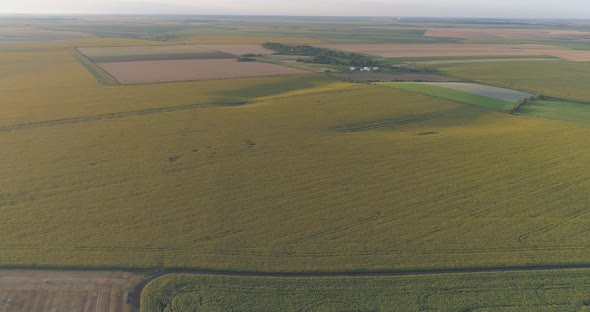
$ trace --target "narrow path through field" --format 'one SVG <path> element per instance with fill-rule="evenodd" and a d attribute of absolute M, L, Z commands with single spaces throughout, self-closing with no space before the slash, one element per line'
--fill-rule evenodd
<path fill-rule="evenodd" d="M 35 128 L 54 126 L 97 121 L 110 119 L 114 119 L 145 115 L 172 112 L 201 108 L 211 105 L 230 106 L 234 106 L 246 104 L 246 102 L 230 102 L 226 103 L 203 103 L 166 107 L 147 109 L 135 111 L 119 112 L 97 115 L 76 117 L 27 123 L 4 126 L 0 126 L 0 132 L 24 130 Z"/>
<path fill-rule="evenodd" d="M 433 269 L 398 271 L 393 270 L 389 271 L 363 271 L 321 272 L 267 272 L 245 271 L 219 270 L 196 269 L 192 270 L 188 269 L 174 269 L 157 272 L 149 276 L 140 282 L 134 287 L 131 296 L 132 312 L 141 312 L 141 295 L 144 288 L 152 281 L 160 277 L 172 274 L 216 275 L 221 276 L 254 277 L 300 278 L 344 277 L 386 277 L 428 275 L 456 274 L 493 273 L 523 272 L 532 271 L 548 271 L 567 270 L 590 269 L 590 263 L 588 264 L 567 264 L 516 266 L 504 266 L 496 267 Z"/>

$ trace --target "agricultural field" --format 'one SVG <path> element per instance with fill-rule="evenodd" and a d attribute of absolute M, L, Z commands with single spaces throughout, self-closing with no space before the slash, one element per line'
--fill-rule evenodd
<path fill-rule="evenodd" d="M 534 95 L 529 93 L 524 92 L 484 85 L 475 83 L 447 82 L 424 82 L 423 84 L 451 89 L 464 92 L 470 93 L 481 96 L 495 99 L 510 102 L 517 102 L 530 97 Z"/>
<path fill-rule="evenodd" d="M 375 55 L 387 58 L 406 58 L 410 57 L 414 58 L 419 57 L 423 58 L 436 57 L 452 57 L 463 56 L 470 57 L 474 56 L 492 58 L 495 56 L 524 56 L 528 57 L 543 56 L 551 56 L 573 61 L 590 61 L 590 51 L 580 51 L 570 50 L 562 47 L 538 44 L 514 44 L 510 45 L 504 44 L 326 44 L 317 46 L 332 49 Z"/>
<path fill-rule="evenodd" d="M 13 295 L 26 311 L 44 303 L 68 310 L 61 290 L 45 289 L 38 279 L 16 269 L 52 268 L 130 270 L 195 269 L 218 274 L 165 276 L 152 282 L 143 297 L 144 311 L 176 311 L 189 307 L 265 311 L 280 306 L 287 310 L 385 310 L 402 305 L 411 310 L 584 310 L 589 303 L 586 274 L 590 252 L 588 236 L 590 189 L 588 118 L 590 63 L 580 62 L 590 56 L 585 37 L 589 25 L 573 22 L 556 33 L 554 24 L 490 26 L 486 22 L 379 18 L 169 17 L 96 16 L 31 21 L 20 17 L 0 21 L 6 29 L 46 29 L 51 32 L 81 32 L 67 40 L 7 43 L 0 46 L 0 215 L 0 267 L 16 270 L 0 274 L 0 311 L 12 311 L 5 298 Z M 297 63 L 298 55 L 283 58 L 261 46 L 268 42 L 315 45 L 364 55 L 330 53 L 329 64 Z M 94 293 L 118 307 L 117 296 L 135 276 L 114 282 L 101 280 L 72 293 L 71 303 L 90 308 Z M 384 62 L 380 72 L 350 72 L 343 54 L 357 61 Z M 429 80 L 435 84 L 400 82 L 366 83 L 375 79 Z M 437 28 L 441 37 L 455 28 L 457 38 L 433 37 Z M 474 28 L 498 37 L 481 39 Z M 256 54 L 246 61 L 237 62 L 242 54 Z M 436 62 L 404 67 L 414 61 Z M 539 96 L 535 100 L 519 101 L 531 95 Z M 11 278 L 22 273 L 22 282 Z"/>
<path fill-rule="evenodd" d="M 126 84 L 156 83 L 162 82 L 205 80 L 244 77 L 277 76 L 284 75 L 305 74 L 305 71 L 272 64 L 255 62 L 240 62 L 234 59 L 199 59 L 197 60 L 146 61 L 121 62 L 109 63 L 99 63 L 98 65 L 116 79 L 119 83 Z"/>
<path fill-rule="evenodd" d="M 141 280 L 141 276 L 124 272 L 96 272 L 74 271 L 46 271 L 24 270 L 0 270 L 0 311 L 7 312 L 57 311 L 104 312 L 121 312 L 128 311 L 128 307 L 125 303 L 126 292 L 132 289 L 133 285 Z"/>
<path fill-rule="evenodd" d="M 567 99 L 575 101 L 586 102 L 590 100 L 590 91 L 587 87 L 590 82 L 590 63 L 558 62 L 539 62 L 523 61 L 506 63 L 500 62 L 434 65 L 433 67 L 445 74 L 458 78 L 511 89 L 520 90 L 535 94 L 543 94 L 554 98 Z"/>
<path fill-rule="evenodd" d="M 122 62 L 143 61 L 171 60 L 194 59 L 235 59 L 234 55 L 227 53 L 220 52 L 205 48 L 201 46 L 187 45 L 179 46 L 145 46 L 123 47 L 88 47 L 77 50 L 94 63 Z"/>
<path fill-rule="evenodd" d="M 435 81 L 442 82 L 457 81 L 459 80 L 450 77 L 439 75 L 428 74 L 414 73 L 397 73 L 393 74 L 389 73 L 369 72 L 350 72 L 346 73 L 340 73 L 332 74 L 332 76 L 336 77 L 343 80 L 358 82 L 385 81 Z"/>
<path fill-rule="evenodd" d="M 8 129 L 0 134 L 2 158 L 12 165 L 1 168 L 3 218 L 0 223 L 1 262 L 6 265 L 33 265 L 161 267 L 204 267 L 218 269 L 285 271 L 404 269 L 415 268 L 493 266 L 515 264 L 578 263 L 588 257 L 584 230 L 587 172 L 579 164 L 590 161 L 584 153 L 586 128 L 572 124 L 509 115 L 379 86 L 336 83 L 264 97 L 242 106 L 217 106 L 171 111 L 154 111 L 108 119 L 79 119 L 74 123 L 41 123 Z"/>
<path fill-rule="evenodd" d="M 512 111 L 516 106 L 516 102 L 522 98 L 518 98 L 511 100 L 506 98 L 505 94 L 514 94 L 515 91 L 474 84 L 448 83 L 424 83 L 402 82 L 380 82 L 379 85 L 417 93 L 477 106 L 490 109 L 508 112 Z M 523 92 L 522 99 L 531 96 Z"/>
<path fill-rule="evenodd" d="M 542 39 L 590 39 L 590 32 L 586 31 L 555 29 L 505 29 L 483 28 L 442 28 L 429 28 L 424 35 L 430 37 L 454 38 L 463 39 L 495 39 L 499 38 L 510 39 L 523 39 L 527 40 Z"/>
<path fill-rule="evenodd" d="M 234 78 L 289 75 L 306 73 L 306 71 L 277 64 L 264 63 L 256 62 L 253 58 L 248 62 L 239 61 L 238 57 L 243 54 L 269 54 L 273 51 L 265 49 L 259 45 L 193 45 L 159 46 L 100 47 L 84 47 L 76 50 L 83 55 L 79 60 L 96 76 L 98 80 L 106 84 L 137 84 L 220 79 Z"/>
<path fill-rule="evenodd" d="M 565 101 L 554 100 L 552 101 L 544 100 L 546 101 L 539 100 L 528 102 L 519 108 L 518 113 L 520 114 L 538 117 L 569 121 L 584 124 L 590 123 L 590 104 L 586 103 L 580 103 Z"/>
<path fill-rule="evenodd" d="M 0 27 L 0 44 L 15 43 L 38 41 L 56 41 L 77 39 L 90 38 L 96 37 L 90 34 L 77 31 L 60 31 L 36 28 L 24 27 L 20 28 L 4 27 Z"/>
<path fill-rule="evenodd" d="M 106 47 L 84 47 L 77 50 L 95 63 L 123 62 L 140 61 L 175 60 L 192 59 L 234 59 L 238 56 L 245 54 L 270 54 L 272 51 L 265 49 L 260 45 L 242 44 L 236 44 L 232 45 L 195 45 L 151 46 Z"/>
<path fill-rule="evenodd" d="M 142 299 L 142 312 L 173 312 L 206 310 L 211 311 L 399 311 L 562 311 L 589 311 L 590 272 L 586 270 L 567 270 L 560 272 L 526 272 L 484 273 L 381 277 L 328 277 L 294 278 L 244 277 L 193 275 L 169 275 L 151 282 L 145 290 Z"/>

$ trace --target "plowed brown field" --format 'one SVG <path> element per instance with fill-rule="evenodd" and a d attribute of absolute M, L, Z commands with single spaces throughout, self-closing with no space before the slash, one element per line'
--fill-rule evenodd
<path fill-rule="evenodd" d="M 131 289 L 133 285 L 139 281 L 140 277 L 128 273 L 116 272 L 78 272 L 56 271 L 14 271 L 0 271 L 0 311 L 6 312 L 57 311 L 104 312 L 119 312 L 126 311 L 125 297 L 127 291 Z"/>

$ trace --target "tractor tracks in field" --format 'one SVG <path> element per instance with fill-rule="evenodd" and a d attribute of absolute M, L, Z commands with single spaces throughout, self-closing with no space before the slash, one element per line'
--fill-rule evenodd
<path fill-rule="evenodd" d="M 99 121 L 132 117 L 163 113 L 168 113 L 186 110 L 190 110 L 213 106 L 237 106 L 247 104 L 247 102 L 228 102 L 226 103 L 206 103 L 190 104 L 177 106 L 163 107 L 139 110 L 134 111 L 120 112 L 87 116 L 76 117 L 42 121 L 17 124 L 16 125 L 0 126 L 0 133 L 7 132 L 25 130 L 39 128 L 65 125 Z"/>
<path fill-rule="evenodd" d="M 590 263 L 585 264 L 565 264 L 543 265 L 506 266 L 490 267 L 450 268 L 413 270 L 366 271 L 343 271 L 339 272 L 335 271 L 299 272 L 276 272 L 225 270 L 203 269 L 172 269 L 159 271 L 150 275 L 138 283 L 131 291 L 130 297 L 133 312 L 141 312 L 141 295 L 145 287 L 152 281 L 156 279 L 167 275 L 176 274 L 206 275 L 213 276 L 250 277 L 287 278 L 336 278 L 340 277 L 344 278 L 365 277 L 389 277 L 412 276 L 460 274 L 495 273 L 511 273 L 541 271 L 552 271 L 586 269 L 590 269 Z"/>

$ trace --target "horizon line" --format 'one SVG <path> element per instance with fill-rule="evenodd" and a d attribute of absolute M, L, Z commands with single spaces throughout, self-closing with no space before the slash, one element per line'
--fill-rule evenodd
<path fill-rule="evenodd" d="M 81 12 L 75 13 L 53 12 L 0 12 L 0 16 L 13 15 L 11 16 L 20 15 L 37 16 L 41 15 L 64 16 L 189 16 L 212 17 L 292 17 L 315 18 L 411 18 L 434 19 L 464 19 L 497 20 L 501 19 L 518 20 L 571 20 L 590 21 L 590 17 L 586 18 L 573 17 L 569 18 L 565 17 L 500 17 L 456 16 L 438 16 L 384 15 L 308 15 L 268 14 L 217 14 L 195 13 L 191 14 L 175 13 L 97 13 Z"/>

